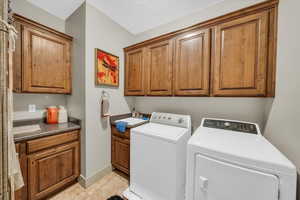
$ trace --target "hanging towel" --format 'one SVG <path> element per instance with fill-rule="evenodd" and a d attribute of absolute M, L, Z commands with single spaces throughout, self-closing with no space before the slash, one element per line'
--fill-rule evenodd
<path fill-rule="evenodd" d="M 119 132 L 123 133 L 127 130 L 126 129 L 128 123 L 126 122 L 120 121 L 116 123 L 116 127 Z"/>
<path fill-rule="evenodd" d="M 109 101 L 109 97 L 107 96 L 102 96 L 101 105 L 101 115 L 102 117 L 106 117 L 110 116 L 109 111 L 110 104 Z"/>
<path fill-rule="evenodd" d="M 7 91 L 7 96 L 8 106 L 7 110 L 8 116 L 8 173 L 10 186 L 11 196 L 10 194 L 10 199 L 15 199 L 14 196 L 14 192 L 20 188 L 24 185 L 23 177 L 21 171 L 19 162 L 18 155 L 16 152 L 13 133 L 12 131 L 13 123 L 13 94 L 12 90 L 13 86 L 13 66 L 12 68 L 13 60 L 13 53 L 15 50 L 15 41 L 17 37 L 17 32 L 15 28 L 11 25 L 7 24 L 5 21 L 1 20 L 2 23 L 4 23 L 8 30 L 9 44 L 8 55 L 9 53 L 8 59 L 9 57 L 8 64 L 8 70 L 9 78 L 8 76 L 9 81 Z"/>

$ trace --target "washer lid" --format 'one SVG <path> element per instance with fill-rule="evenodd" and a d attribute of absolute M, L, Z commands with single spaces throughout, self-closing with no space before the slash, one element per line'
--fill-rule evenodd
<path fill-rule="evenodd" d="M 294 174 L 296 173 L 296 168 L 286 157 L 261 135 L 248 134 L 217 129 L 203 127 L 199 127 L 190 139 L 188 144 L 193 147 L 196 151 L 209 156 L 217 158 L 226 160 L 234 163 L 238 163 L 242 165 L 247 165 L 256 168 L 272 170 L 275 172 L 279 172 L 283 173 Z"/>
<path fill-rule="evenodd" d="M 131 129 L 131 134 L 142 134 L 151 137 L 153 137 L 165 140 L 169 142 L 176 143 L 183 135 L 188 134 L 188 130 L 189 129 L 172 126 L 154 123 L 148 123 L 141 126 Z"/>

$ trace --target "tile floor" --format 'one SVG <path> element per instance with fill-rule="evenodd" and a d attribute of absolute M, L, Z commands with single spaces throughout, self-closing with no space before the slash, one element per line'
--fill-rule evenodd
<path fill-rule="evenodd" d="M 100 180 L 86 189 L 82 187 L 77 183 L 71 186 L 65 190 L 50 198 L 49 200 L 105 200 L 110 197 L 114 195 L 119 195 L 127 188 L 129 183 L 127 178 L 123 174 L 114 171 L 109 174 L 105 176 Z"/>

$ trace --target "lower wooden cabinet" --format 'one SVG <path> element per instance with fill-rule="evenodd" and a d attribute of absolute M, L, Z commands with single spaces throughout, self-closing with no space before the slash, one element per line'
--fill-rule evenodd
<path fill-rule="evenodd" d="M 75 180 L 79 175 L 79 142 L 74 142 L 69 144 L 52 149 L 42 152 L 34 154 L 29 156 L 28 160 L 29 166 L 29 195 L 31 200 L 40 199 L 46 196 L 50 193 Z"/>
<path fill-rule="evenodd" d="M 112 163 L 113 167 L 114 167 L 127 174 L 129 174 L 130 162 L 130 143 L 129 139 L 122 138 L 120 137 L 112 136 Z"/>
<path fill-rule="evenodd" d="M 25 186 L 18 190 L 15 194 L 16 200 L 35 200 L 44 199 L 50 195 L 51 195 L 68 185 L 76 181 L 80 174 L 80 152 L 79 131 L 74 131 L 28 141 L 16 144 L 16 149 L 19 154 L 20 164 L 25 184 Z"/>
<path fill-rule="evenodd" d="M 15 192 L 15 200 L 27 200 L 28 198 L 27 191 L 28 193 L 27 180 L 27 174 L 28 176 L 27 169 L 28 171 L 27 163 L 26 146 L 26 144 L 24 143 L 18 143 L 20 144 L 16 144 L 16 151 L 18 154 L 20 166 L 24 182 L 24 186 Z"/>

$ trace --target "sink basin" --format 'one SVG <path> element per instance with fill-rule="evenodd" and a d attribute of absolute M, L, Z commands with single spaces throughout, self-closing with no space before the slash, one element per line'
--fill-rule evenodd
<path fill-rule="evenodd" d="M 120 119 L 122 120 L 117 120 L 114 122 L 121 122 L 119 121 L 126 122 L 128 123 L 128 126 L 133 126 L 141 124 L 147 121 L 148 120 L 138 119 L 140 118 L 135 118 L 129 117 L 131 118 Z"/>
<path fill-rule="evenodd" d="M 38 124 L 34 125 L 29 125 L 21 126 L 13 127 L 12 131 L 14 135 L 20 134 L 33 132 L 40 131 L 41 131 L 40 125 Z"/>

